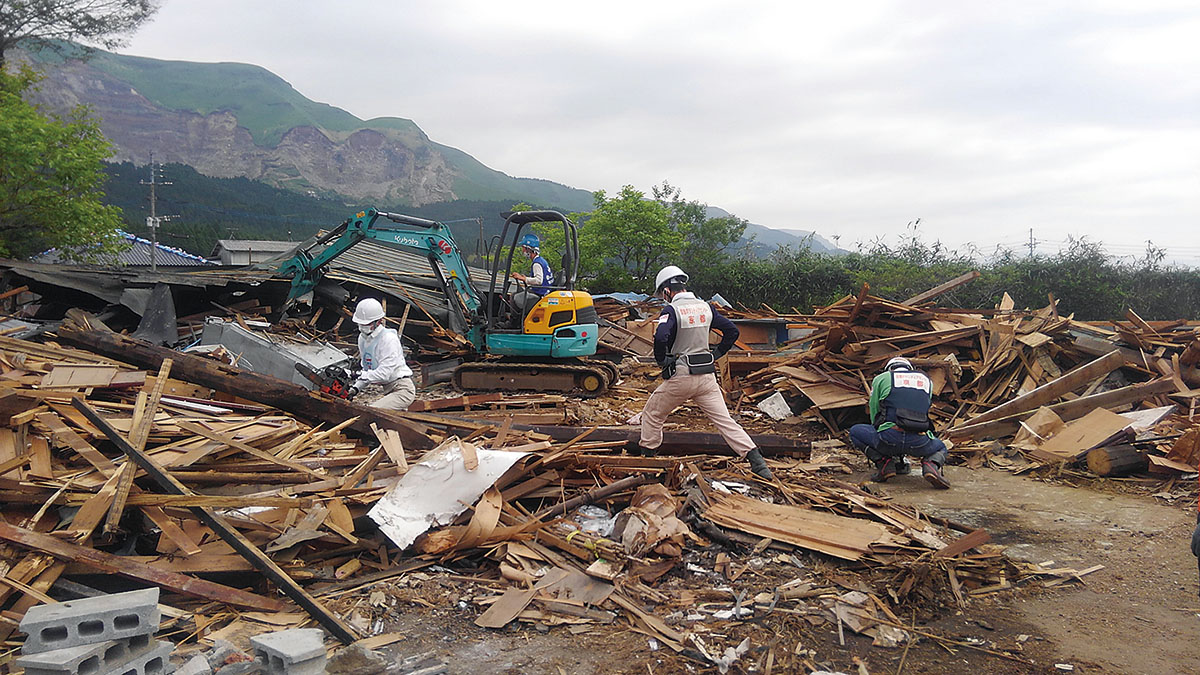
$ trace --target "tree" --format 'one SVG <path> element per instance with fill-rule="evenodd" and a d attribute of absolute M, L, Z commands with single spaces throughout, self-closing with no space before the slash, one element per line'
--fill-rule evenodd
<path fill-rule="evenodd" d="M 745 231 L 748 221 L 733 215 L 709 218 L 707 205 L 695 200 L 687 201 L 682 198 L 681 190 L 664 181 L 661 185 L 651 188 L 654 199 L 667 206 L 670 211 L 669 223 L 682 237 L 684 243 L 679 258 L 698 270 L 711 268 L 728 261 L 730 247 L 740 240 Z"/>
<path fill-rule="evenodd" d="M 4 63 L 5 53 L 24 42 L 32 46 L 48 46 L 57 50 L 65 41 L 80 39 L 98 43 L 110 49 L 123 44 L 123 36 L 132 32 L 151 17 L 158 9 L 158 3 L 153 0 L 0 0 L 0 67 Z"/>
<path fill-rule="evenodd" d="M 598 287 L 627 290 L 646 283 L 661 266 L 676 261 L 685 244 L 680 233 L 670 226 L 670 209 L 659 201 L 647 199 L 644 193 L 626 184 L 617 196 L 610 198 L 603 189 L 594 193 L 595 207 L 582 227 L 580 247 L 583 260 L 595 274 Z"/>
<path fill-rule="evenodd" d="M 117 247 L 117 231 L 121 223 L 121 209 L 102 204 L 105 175 L 102 161 L 111 154 L 111 147 L 84 106 L 78 107 L 65 118 L 49 117 L 24 100 L 23 94 L 38 78 L 29 68 L 22 68 L 15 75 L 0 70 L 0 256 L 25 257 L 51 246 L 73 251 L 77 257 L 110 252 Z"/>

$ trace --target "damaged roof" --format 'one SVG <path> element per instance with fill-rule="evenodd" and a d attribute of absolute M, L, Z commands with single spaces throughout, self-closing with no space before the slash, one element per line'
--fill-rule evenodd
<path fill-rule="evenodd" d="M 155 244 L 138 236 L 121 231 L 120 235 L 130 247 L 117 253 L 114 259 L 102 260 L 103 263 L 124 266 L 148 266 L 152 265 L 151 252 L 153 251 L 155 265 L 168 266 L 214 266 L 216 263 L 201 256 L 195 255 L 181 249 L 164 245 L 160 243 Z M 55 264 L 67 261 L 65 250 L 53 248 L 34 257 L 35 262 Z"/>

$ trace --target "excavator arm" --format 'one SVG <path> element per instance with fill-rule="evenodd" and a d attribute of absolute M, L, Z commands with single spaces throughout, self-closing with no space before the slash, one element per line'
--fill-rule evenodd
<path fill-rule="evenodd" d="M 287 300 L 288 305 L 314 289 L 320 281 L 328 265 L 339 256 L 362 241 L 370 240 L 386 246 L 426 257 L 441 280 L 448 296 L 452 291 L 461 299 L 462 308 L 455 311 L 457 304 L 450 298 L 453 313 L 463 315 L 463 308 L 468 315 L 476 313 L 481 305 L 480 296 L 471 284 L 467 267 L 448 227 L 441 223 L 400 214 L 381 212 L 373 208 L 360 212 L 320 238 L 306 249 L 298 250 L 292 258 L 281 265 L 278 274 L 291 278 L 291 286 Z"/>

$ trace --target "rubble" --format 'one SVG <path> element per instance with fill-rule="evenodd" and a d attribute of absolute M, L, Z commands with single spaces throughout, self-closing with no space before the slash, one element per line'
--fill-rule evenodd
<path fill-rule="evenodd" d="M 214 357 L 179 351 L 210 318 L 188 307 L 168 348 L 128 336 L 137 326 L 85 314 L 43 325 L 35 341 L 0 337 L 0 491 L 0 561 L 9 584 L 0 586 L 4 615 L 17 620 L 98 570 L 162 592 L 160 632 L 196 649 L 233 636 L 320 626 L 332 640 L 359 647 L 342 658 L 347 672 L 374 667 L 362 655 L 392 642 L 382 618 L 400 592 L 434 579 L 454 582 L 453 605 L 487 631 L 517 625 L 632 631 L 680 658 L 725 671 L 776 656 L 761 619 L 866 635 L 881 649 L 905 649 L 920 637 L 1027 664 L 1019 655 L 955 642 L 899 617 L 937 615 L 1022 586 L 1076 583 L 1103 566 L 1038 565 L 1008 557 L 987 531 L 892 502 L 869 486 L 845 482 L 851 451 L 836 440 L 803 441 L 793 432 L 816 424 L 834 434 L 861 418 L 869 380 L 891 354 L 904 353 L 935 379 L 935 418 L 959 462 L 1027 472 L 1037 467 L 1111 475 L 1145 472 L 1190 476 L 1200 458 L 1200 432 L 1194 419 L 1198 326 L 1184 322 L 1077 322 L 1052 305 L 1036 311 L 938 309 L 919 296 L 903 304 L 871 296 L 865 290 L 811 313 L 765 317 L 802 335 L 773 349 L 733 351 L 721 377 L 777 478 L 768 483 L 732 459 L 719 436 L 693 428 L 689 417 L 668 432 L 659 457 L 636 457 L 625 452 L 638 430 L 625 424 L 646 399 L 648 307 L 602 302 L 610 351 L 621 356 L 624 380 L 600 401 L 576 401 L 563 396 L 462 393 L 429 382 L 418 405 L 405 414 L 376 410 L 279 379 Z M 270 321 L 264 296 L 210 309 L 239 333 L 290 333 L 339 345 L 337 325 L 319 331 L 317 319 Z M 406 315 L 414 335 L 433 336 L 420 356 L 457 357 L 454 334 Z M 0 622 L 0 663 L 16 658 L 15 625 Z M 194 651 L 183 654 L 191 672 L 224 672 L 232 664 L 196 661 Z M 15 313 L 39 299 L 22 290 L 4 298 Z M 409 663 L 411 672 L 440 672 L 445 665 L 423 656 Z M 797 645 L 788 663 L 817 670 L 815 658 Z M 764 318 L 764 311 L 726 309 L 737 320 Z M 314 668 L 315 648 L 293 659 Z"/>

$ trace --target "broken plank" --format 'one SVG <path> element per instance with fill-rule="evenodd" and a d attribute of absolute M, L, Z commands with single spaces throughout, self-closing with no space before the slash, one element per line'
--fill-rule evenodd
<path fill-rule="evenodd" d="M 273 611 L 281 611 L 287 607 L 280 601 L 201 579 L 164 571 L 130 560 L 126 557 L 110 554 L 91 548 L 68 543 L 54 537 L 15 526 L 0 520 L 0 539 L 34 550 L 49 554 L 66 561 L 81 563 L 97 570 L 147 582 L 174 592 L 194 597 L 226 603 L 234 606 Z"/>
<path fill-rule="evenodd" d="M 174 351 L 140 340 L 111 332 L 82 330 L 64 325 L 57 333 L 61 339 L 96 353 L 142 368 L 158 368 L 166 357 L 174 360 L 173 371 L 180 379 L 294 413 L 305 418 L 337 425 L 354 418 L 352 425 L 359 433 L 370 434 L 369 423 L 374 421 L 381 428 L 392 428 L 399 432 L 406 446 L 417 449 L 431 449 L 435 443 L 424 431 L 425 426 L 411 420 L 403 413 L 373 408 L 309 390 L 292 382 L 242 369 L 198 356 Z"/>
<path fill-rule="evenodd" d="M 116 471 L 116 466 L 105 456 L 88 443 L 85 439 L 64 423 L 56 413 L 49 412 L 36 415 L 36 420 L 50 429 L 54 443 L 69 447 L 107 477 L 111 477 Z"/>
<path fill-rule="evenodd" d="M 483 394 L 465 395 L 452 398 L 414 401 L 409 410 L 416 412 L 424 412 L 455 408 L 469 408 L 470 406 L 500 401 L 504 399 L 504 394 L 494 393 L 496 394 Z"/>
<path fill-rule="evenodd" d="M 259 449 L 237 440 L 225 434 L 213 431 L 202 425 L 188 422 L 181 421 L 176 424 L 181 429 L 197 435 L 229 446 L 263 460 L 281 465 L 298 472 L 306 474 L 318 479 L 326 477 L 316 471 L 300 463 L 278 457 L 266 451 Z"/>
<path fill-rule="evenodd" d="M 403 445 L 401 440 L 394 430 L 383 430 L 373 423 L 371 423 L 370 428 L 391 460 L 398 466 L 407 471 L 408 465 Z"/>
<path fill-rule="evenodd" d="M 943 548 L 933 554 L 933 559 L 947 558 L 956 556 L 967 551 L 990 541 L 990 534 L 985 530 L 981 529 L 977 529 L 960 537 Z"/>
<path fill-rule="evenodd" d="M 1159 379 L 1051 405 L 1049 409 L 1065 421 L 1074 420 L 1097 408 L 1111 408 L 1141 401 L 1152 396 L 1172 391 L 1174 386 L 1170 379 Z M 975 438 L 990 436 L 998 437 L 1016 431 L 1021 420 L 1034 414 L 1034 411 L 1026 411 L 1002 418 L 979 423 L 972 423 L 952 428 L 944 432 L 946 436 L 954 439 Z"/>
<path fill-rule="evenodd" d="M 948 292 L 968 283 L 981 276 L 980 271 L 971 271 L 934 287 L 926 291 L 906 299 L 902 304 L 907 305 L 916 305 Z"/>
<path fill-rule="evenodd" d="M 1070 371 L 1062 376 L 1010 401 L 989 410 L 971 419 L 970 424 L 976 424 L 1035 409 L 1052 402 L 1063 395 L 1083 386 L 1121 366 L 1126 361 L 1118 351 L 1111 351 L 1105 355 Z"/>
<path fill-rule="evenodd" d="M 258 569 L 340 641 L 347 645 L 358 639 L 351 627 L 338 616 L 332 613 L 311 596 L 269 558 L 243 535 L 210 509 L 199 507 L 191 507 L 192 512 L 240 554 L 244 556 Z M 189 490 L 165 471 L 144 452 L 131 447 L 120 434 L 81 399 L 76 397 L 72 404 L 96 426 L 133 461 L 143 468 L 163 490 L 172 494 L 190 494 Z"/>

